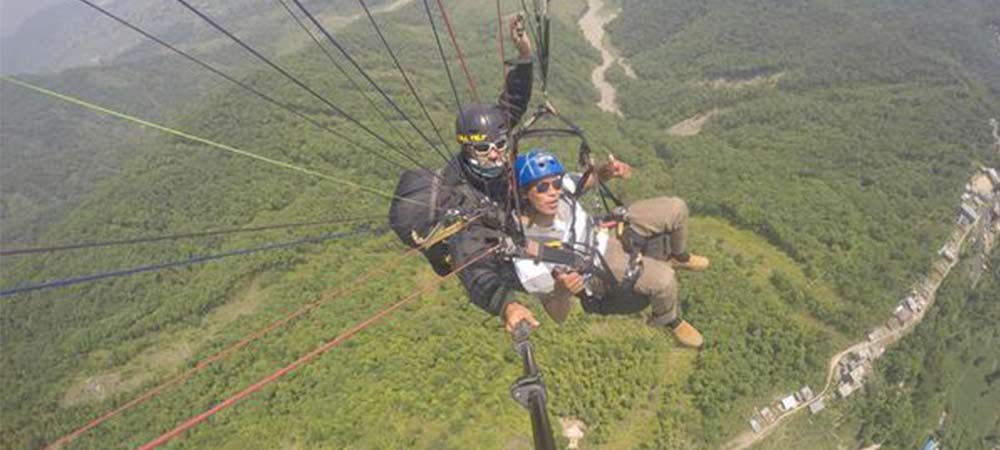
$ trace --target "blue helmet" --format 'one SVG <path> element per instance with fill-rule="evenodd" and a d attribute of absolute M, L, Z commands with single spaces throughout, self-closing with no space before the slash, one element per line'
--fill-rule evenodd
<path fill-rule="evenodd" d="M 564 168 L 555 155 L 538 148 L 530 150 L 527 154 L 519 154 L 515 162 L 515 171 L 518 188 L 523 188 L 537 181 L 550 176 L 565 174 Z"/>

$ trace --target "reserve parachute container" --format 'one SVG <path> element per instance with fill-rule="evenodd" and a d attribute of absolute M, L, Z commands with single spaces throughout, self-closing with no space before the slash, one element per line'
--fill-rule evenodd
<path fill-rule="evenodd" d="M 394 193 L 395 197 L 390 204 L 389 216 L 390 226 L 403 243 L 412 248 L 419 248 L 437 274 L 442 277 L 452 271 L 451 259 L 445 242 L 440 239 L 433 239 L 431 235 L 440 229 L 440 217 L 438 208 L 442 195 L 440 170 L 433 177 L 425 170 L 410 169 L 402 173 Z"/>

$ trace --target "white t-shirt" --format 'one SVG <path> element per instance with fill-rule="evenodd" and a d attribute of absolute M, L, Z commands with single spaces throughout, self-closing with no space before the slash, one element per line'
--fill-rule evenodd
<path fill-rule="evenodd" d="M 603 228 L 595 227 L 590 216 L 578 203 L 573 201 L 569 194 L 576 191 L 576 181 L 573 176 L 563 176 L 563 194 L 560 198 L 556 216 L 551 227 L 543 227 L 533 224 L 525 226 L 524 231 L 526 239 L 536 241 L 543 245 L 554 243 L 569 243 L 571 238 L 575 238 L 572 247 L 582 250 L 587 249 L 594 250 L 604 255 L 608 240 L 608 231 Z M 529 294 L 550 294 L 555 288 L 555 282 L 551 272 L 562 265 L 536 261 L 532 259 L 522 258 L 514 258 L 515 271 L 522 285 Z M 575 237 L 570 230 L 570 225 L 574 223 Z M 574 221 L 574 210 L 576 216 Z"/>

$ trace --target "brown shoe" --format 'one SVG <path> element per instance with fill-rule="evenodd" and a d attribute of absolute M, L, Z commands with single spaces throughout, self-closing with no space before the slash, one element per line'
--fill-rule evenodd
<path fill-rule="evenodd" d="M 699 331 L 689 323 L 683 320 L 682 320 L 671 329 L 675 339 L 680 346 L 696 349 L 700 349 L 703 345 L 703 337 Z"/>
<path fill-rule="evenodd" d="M 670 330 L 678 344 L 685 347 L 697 349 L 701 348 L 703 344 L 703 337 L 700 332 L 689 323 L 679 318 L 673 319 L 669 321 L 665 320 L 667 315 L 657 317 L 652 315 L 648 319 L 646 323 L 652 326 Z"/>
<path fill-rule="evenodd" d="M 692 254 L 687 255 L 687 260 L 682 262 L 677 257 L 677 255 L 671 255 L 669 262 L 670 264 L 675 270 L 680 269 L 692 271 L 704 271 L 709 267 L 710 263 L 709 259 L 703 256 Z"/>

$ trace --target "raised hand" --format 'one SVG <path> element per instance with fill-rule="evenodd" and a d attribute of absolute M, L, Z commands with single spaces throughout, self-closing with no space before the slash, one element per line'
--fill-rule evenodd
<path fill-rule="evenodd" d="M 605 181 L 614 178 L 621 178 L 626 179 L 630 177 L 632 172 L 632 167 L 626 163 L 616 159 L 613 154 L 609 154 L 607 163 L 603 165 L 598 169 L 598 173 L 601 179 Z"/>
<path fill-rule="evenodd" d="M 519 13 L 510 23 L 510 32 L 512 40 L 518 49 L 520 58 L 527 58 L 531 56 L 532 52 L 532 45 L 529 37 L 525 29 L 525 17 L 523 13 Z"/>

